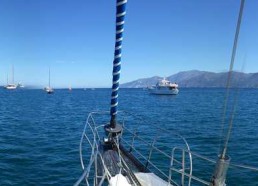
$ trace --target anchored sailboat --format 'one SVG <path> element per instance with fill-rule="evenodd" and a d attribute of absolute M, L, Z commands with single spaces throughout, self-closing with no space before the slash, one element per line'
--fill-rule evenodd
<path fill-rule="evenodd" d="M 132 186 L 157 186 L 180 185 L 196 185 L 225 186 L 227 170 L 229 166 L 241 168 L 248 168 L 258 172 L 258 169 L 250 167 L 230 164 L 230 158 L 227 154 L 227 148 L 232 126 L 232 119 L 229 125 L 224 145 L 217 161 L 208 158 L 191 151 L 190 147 L 185 139 L 180 134 L 174 133 L 170 134 L 181 141 L 182 146 L 176 146 L 172 149 L 164 145 L 159 144 L 160 135 L 152 139 L 139 135 L 144 132 L 137 129 L 145 121 L 125 112 L 117 112 L 118 100 L 118 96 L 121 62 L 122 42 L 123 38 L 124 22 L 126 11 L 125 11 L 127 0 L 117 0 L 116 7 L 116 39 L 113 66 L 113 81 L 111 99 L 111 107 L 109 112 L 93 112 L 89 114 L 81 137 L 80 148 L 80 158 L 83 171 L 82 175 L 74 185 L 76 186 L 82 183 L 89 185 Z M 205 180 L 202 178 L 193 175 L 193 158 L 212 163 L 215 168 L 214 172 L 210 180 Z M 227 89 L 230 88 L 231 73 L 233 67 L 237 44 L 244 4 L 244 0 L 241 3 L 233 50 L 228 79 Z M 168 132 L 163 129 L 148 123 L 146 126 L 153 128 L 157 134 L 167 134 Z M 157 165 L 152 159 L 154 154 L 158 154 L 158 158 L 162 160 L 163 165 Z M 83 152 L 91 153 L 86 157 Z M 227 104 L 227 99 L 225 99 L 225 108 Z"/>
<path fill-rule="evenodd" d="M 70 85 L 68 88 L 69 91 L 72 91 L 72 87 Z"/>
<path fill-rule="evenodd" d="M 13 90 L 17 88 L 17 86 L 14 82 L 14 68 L 12 65 L 12 83 L 9 83 L 8 80 L 8 74 L 7 77 L 7 85 L 4 87 L 9 90 Z"/>
<path fill-rule="evenodd" d="M 50 79 L 50 67 L 49 70 L 49 77 L 48 86 L 44 88 L 45 91 L 49 94 L 55 93 L 54 92 L 53 88 L 51 88 Z"/>

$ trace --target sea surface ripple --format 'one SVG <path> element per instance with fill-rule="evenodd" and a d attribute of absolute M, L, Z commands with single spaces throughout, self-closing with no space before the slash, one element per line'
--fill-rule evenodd
<path fill-rule="evenodd" d="M 93 111 L 109 111 L 111 89 L 99 89 L 91 90 L 75 89 L 71 91 L 65 90 L 56 90 L 54 94 L 48 95 L 42 90 L 19 89 L 14 91 L 8 91 L 1 88 L 0 112 L 0 185 L 73 185 L 82 173 L 79 157 L 79 143 L 87 115 Z M 221 144 L 222 128 L 222 120 L 225 97 L 225 90 L 213 88 L 182 88 L 177 96 L 164 96 L 150 95 L 146 90 L 138 89 L 121 89 L 119 97 L 119 110 L 124 110 L 144 118 L 146 126 L 142 126 L 149 137 L 157 135 L 147 123 L 151 123 L 169 131 L 177 132 L 185 137 L 193 151 L 213 159 L 217 157 Z M 238 163 L 258 167 L 258 119 L 257 115 L 258 107 L 258 89 L 241 89 L 235 91 L 236 93 L 229 96 L 229 103 L 226 110 L 225 129 L 230 119 L 232 108 L 236 105 L 233 122 L 233 127 L 228 150 L 232 163 Z M 258 185 L 258 172 L 252 172 L 236 168 L 230 168 L 228 174 L 227 185 Z M 205 175 L 210 177 L 213 170 L 205 170 L 194 163 L 194 172 L 208 173 Z M 165 138 L 164 143 L 170 144 L 170 139 Z"/>

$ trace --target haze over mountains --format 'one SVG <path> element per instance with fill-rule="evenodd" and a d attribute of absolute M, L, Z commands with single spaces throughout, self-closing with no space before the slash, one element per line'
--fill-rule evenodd
<path fill-rule="evenodd" d="M 169 81 L 178 83 L 179 87 L 194 87 L 198 88 L 209 87 L 225 87 L 227 82 L 228 76 L 228 72 L 224 72 L 218 73 L 204 71 L 192 70 L 190 71 L 185 71 L 166 77 Z M 249 73 L 235 72 L 235 70 L 232 74 L 232 78 L 231 85 L 232 87 L 249 88 L 258 88 L 258 73 Z M 121 88 L 142 88 L 154 85 L 160 80 L 164 77 L 155 76 L 153 77 L 140 79 L 130 82 L 122 84 L 121 83 Z"/>

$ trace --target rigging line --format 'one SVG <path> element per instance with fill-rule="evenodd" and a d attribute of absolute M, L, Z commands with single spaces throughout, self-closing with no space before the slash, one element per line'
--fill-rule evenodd
<path fill-rule="evenodd" d="M 240 89 L 238 88 L 237 87 L 236 92 L 234 98 L 234 104 L 232 109 L 230 121 L 229 126 L 229 131 L 228 129 L 227 134 L 225 138 L 224 147 L 227 147 L 228 146 L 228 142 L 230 137 L 230 135 L 233 125 L 234 114 L 236 113 L 236 108 L 238 104 L 238 100 Z M 244 66 L 246 61 L 246 56 L 244 56 L 244 62 L 242 66 L 241 72 L 245 71 L 244 70 Z M 226 150 L 228 149 L 224 148 L 223 151 L 223 156 L 227 155 L 226 154 Z M 239 84 L 235 85 L 238 87 L 239 87 Z"/>
<path fill-rule="evenodd" d="M 240 30 L 241 23 L 243 12 L 243 11 L 245 0 L 241 0 L 240 10 L 239 13 L 238 17 L 237 26 L 235 34 L 234 42 L 232 52 L 230 65 L 228 75 L 226 86 L 226 95 L 224 101 L 223 113 L 221 126 L 222 130 L 221 135 L 221 140 L 219 150 L 221 153 L 222 137 L 224 133 L 225 120 L 227 107 L 228 105 L 229 93 L 231 85 L 232 73 L 234 65 L 236 52 L 237 48 L 238 38 Z M 230 132 L 229 133 L 231 132 L 230 126 L 229 128 Z M 227 148 L 225 145 L 224 148 Z M 223 155 L 222 157 L 224 158 Z M 226 142 L 225 144 L 227 144 Z"/>
<path fill-rule="evenodd" d="M 253 167 L 248 165 L 241 164 L 237 164 L 231 163 L 230 166 L 230 168 L 241 168 L 254 171 L 258 172 L 258 168 L 257 167 Z"/>
<path fill-rule="evenodd" d="M 238 81 L 237 87 L 238 87 L 235 94 L 234 98 L 234 102 L 232 110 L 231 115 L 229 126 L 226 137 L 225 138 L 224 147 L 227 147 L 228 145 L 229 140 L 233 125 L 234 113 L 235 115 L 237 104 L 238 106 L 238 99 L 240 90 L 239 86 L 239 82 Z M 241 71 L 242 72 L 244 71 L 244 67 L 246 62 L 246 54 L 244 57 L 244 60 Z M 223 158 L 226 154 L 226 150 L 228 149 L 224 148 L 223 151 Z M 240 78 L 241 80 L 241 75 Z"/>
<path fill-rule="evenodd" d="M 234 115 L 235 117 L 236 108 L 238 100 L 237 98 L 239 94 L 239 89 L 238 89 L 234 99 L 234 107 L 233 105 L 230 121 L 229 126 L 225 140 L 224 145 L 222 156 L 224 158 L 226 155 L 227 148 L 229 140 L 233 125 Z"/>
<path fill-rule="evenodd" d="M 226 88 L 227 89 L 224 104 L 224 108 L 222 120 L 222 129 L 221 136 L 223 136 L 224 130 L 225 120 L 227 107 L 228 105 L 228 100 L 230 88 L 231 86 L 232 74 L 235 61 L 236 52 L 237 48 L 238 37 L 239 35 L 242 18 L 245 1 L 246 0 L 241 0 L 240 10 L 239 13 L 238 17 L 237 26 L 235 34 L 234 43 L 231 58 L 230 64 L 227 81 Z M 232 119 L 233 115 L 232 115 L 227 134 L 227 136 L 225 140 L 223 152 L 221 156 L 221 158 L 225 158 L 228 142 L 232 128 L 233 123 Z M 235 105 L 233 109 L 233 110 L 235 109 Z M 220 144 L 220 145 L 222 144 L 222 140 Z M 221 149 L 221 146 L 220 147 Z"/>
<path fill-rule="evenodd" d="M 117 140 L 118 141 L 114 141 L 117 149 L 118 150 L 119 160 L 121 162 L 119 162 L 122 167 L 127 174 L 128 177 L 130 181 L 132 181 L 135 186 L 141 186 L 141 185 L 139 181 L 133 172 L 128 166 L 126 162 L 121 154 L 120 146 L 118 137 Z M 120 170 L 121 172 L 121 169 Z"/>

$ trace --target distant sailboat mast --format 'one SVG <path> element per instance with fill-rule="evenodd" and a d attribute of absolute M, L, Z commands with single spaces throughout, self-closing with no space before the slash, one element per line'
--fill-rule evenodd
<path fill-rule="evenodd" d="M 5 88 L 8 89 L 12 90 L 17 88 L 17 87 L 14 83 L 14 68 L 12 65 L 12 78 L 11 76 L 12 79 L 10 85 L 9 82 L 8 72 L 7 75 L 7 86 L 6 84 Z"/>
<path fill-rule="evenodd" d="M 49 79 L 48 86 L 50 89 L 50 66 L 49 69 Z"/>
<path fill-rule="evenodd" d="M 12 84 L 14 84 L 14 66 L 12 66 Z"/>
<path fill-rule="evenodd" d="M 49 72 L 48 85 L 45 89 L 45 91 L 49 94 L 53 93 L 55 91 L 51 88 L 50 79 L 51 71 L 50 70 L 50 66 L 49 68 Z"/>

